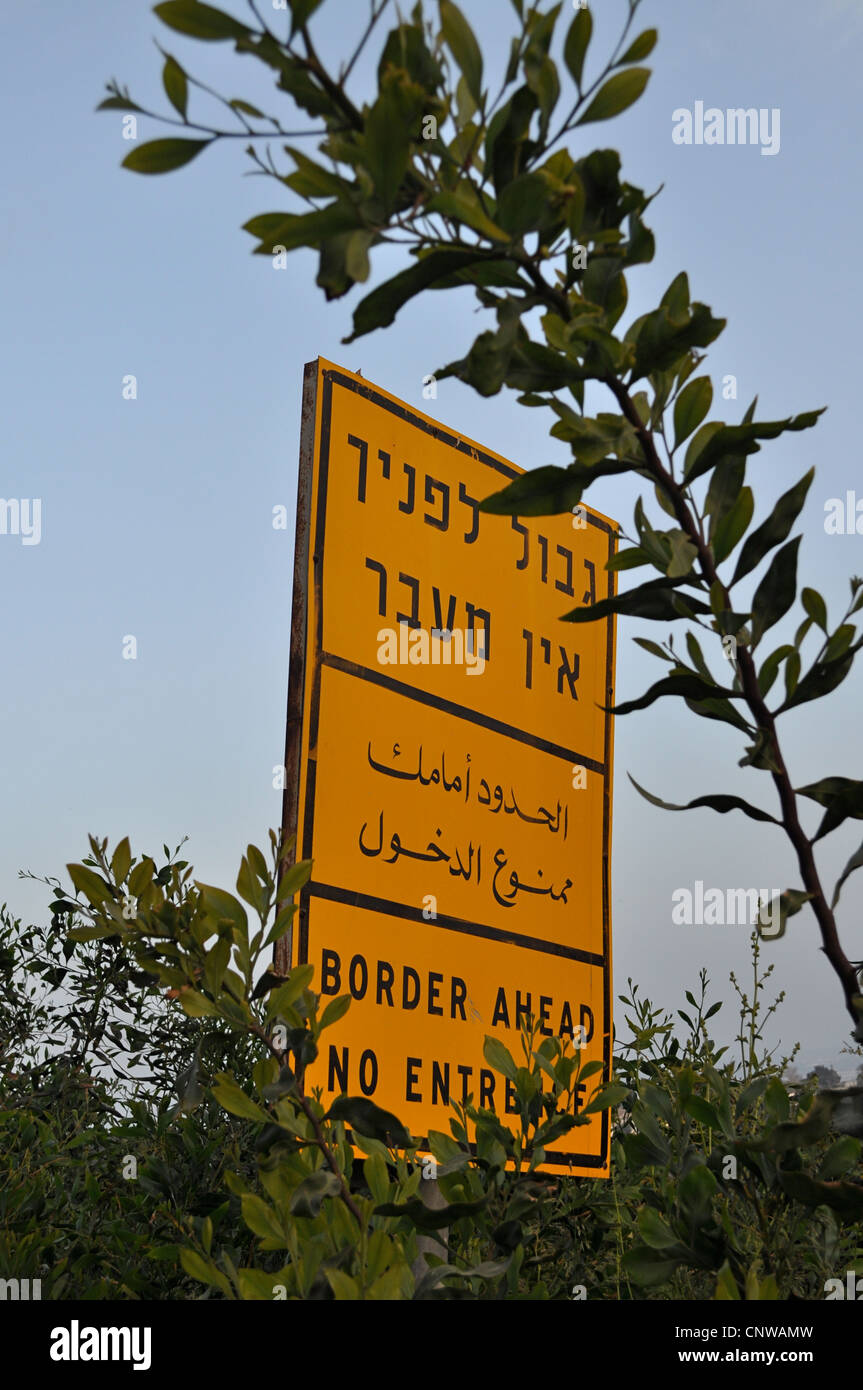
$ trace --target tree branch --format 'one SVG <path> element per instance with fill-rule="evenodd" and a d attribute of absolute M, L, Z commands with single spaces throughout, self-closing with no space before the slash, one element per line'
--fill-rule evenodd
<path fill-rule="evenodd" d="M 799 869 L 821 932 L 822 947 L 842 985 L 848 1011 L 856 1027 L 861 1022 L 855 1000 L 860 994 L 856 973 L 841 947 L 834 915 L 827 901 L 815 862 L 812 846 L 799 821 L 795 792 L 782 755 L 775 720 L 760 692 L 755 664 L 747 647 L 737 649 L 743 694 L 758 728 L 766 734 L 775 768 L 771 773 L 781 806 L 783 827 L 795 851 Z M 730 595 L 717 574 L 712 552 L 701 534 L 685 498 L 684 491 L 664 466 L 656 449 L 651 431 L 644 426 L 625 385 L 613 376 L 602 379 L 614 395 L 623 414 L 637 434 L 650 471 L 671 502 L 680 525 L 696 548 L 702 576 L 709 585 L 719 583 L 725 607 L 731 609 Z"/>

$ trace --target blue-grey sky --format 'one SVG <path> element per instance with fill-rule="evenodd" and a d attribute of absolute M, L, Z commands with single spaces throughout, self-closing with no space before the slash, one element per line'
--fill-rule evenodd
<path fill-rule="evenodd" d="M 299 251 L 281 274 L 251 252 L 242 222 L 281 205 L 278 186 L 248 176 L 242 141 L 214 150 L 182 171 L 151 180 L 123 171 L 122 113 L 93 113 L 108 78 L 116 75 L 142 104 L 165 108 L 154 36 L 218 90 L 255 100 L 269 90 L 229 45 L 198 45 L 162 28 L 144 0 L 4 5 L 0 14 L 4 175 L 0 196 L 2 497 L 42 499 L 41 543 L 0 535 L 4 795 L 0 807 L 0 897 L 21 917 L 45 916 L 46 891 L 16 876 L 21 867 L 52 874 L 85 852 L 87 832 L 130 838 L 139 853 L 189 836 L 188 855 L 202 879 L 232 887 L 241 851 L 279 821 L 280 796 L 271 783 L 284 743 L 293 535 L 271 528 L 272 506 L 295 504 L 302 364 L 320 354 L 347 366 L 525 467 L 568 460 L 540 412 L 520 408 L 511 392 L 485 402 L 458 382 L 441 383 L 436 401 L 422 401 L 422 377 L 465 351 L 481 325 L 468 291 L 428 297 L 404 311 L 393 328 L 344 347 L 354 296 L 327 305 L 314 283 L 316 258 Z M 645 0 L 642 20 L 661 30 L 647 96 L 614 123 L 586 127 L 571 148 L 616 145 L 629 180 L 647 189 L 665 186 L 647 215 L 658 241 L 655 262 L 630 275 L 631 310 L 651 308 L 679 269 L 688 270 L 692 293 L 730 321 L 707 362 L 716 382 L 733 373 L 739 386 L 727 418 L 738 419 L 756 392 L 762 419 L 829 405 L 819 428 L 767 446 L 749 468 L 760 513 L 813 463 L 819 468 L 803 517 L 802 580 L 822 589 L 832 614 L 845 609 L 849 575 L 863 570 L 863 538 L 825 534 L 825 502 L 863 485 L 858 459 L 861 170 L 856 114 L 863 49 L 863 13 L 855 0 L 727 0 L 722 4 Z M 738 791 L 775 809 L 767 777 L 737 769 L 741 740 L 732 731 L 663 702 L 617 723 L 613 855 L 615 992 L 632 976 L 645 993 L 674 1006 L 706 965 L 731 1035 L 730 968 L 747 973 L 746 928 L 673 925 L 672 892 L 699 879 L 709 886 L 798 887 L 790 852 L 778 831 L 704 811 L 672 816 L 641 801 L 625 772 L 668 800 L 685 801 L 706 791 Z M 819 948 L 814 918 L 805 910 L 765 953 L 786 996 L 778 1034 L 786 1047 L 800 1039 L 807 1063 L 834 1057 L 848 1034 L 839 989 Z M 788 758 L 795 784 L 859 769 L 859 672 L 825 703 L 807 706 L 786 721 Z M 781 145 L 773 157 L 751 146 L 674 144 L 672 112 L 703 105 L 781 110 Z M 488 70 L 499 69 L 513 14 L 506 0 L 461 0 L 486 46 Z M 366 15 L 360 0 L 327 0 L 316 23 L 324 53 L 339 55 Z M 633 697 L 661 672 L 630 640 L 647 626 L 619 625 L 618 694 Z M 629 481 L 600 485 L 586 499 L 630 529 L 635 490 Z M 849 956 L 863 957 L 860 890 L 853 880 L 844 893 L 839 919 Z M 819 859 L 831 883 L 860 839 L 853 821 L 826 841 Z M 605 53 L 623 4 L 600 0 L 594 54 Z M 137 637 L 137 661 L 123 660 L 123 637 Z M 137 400 L 122 399 L 126 375 L 137 377 Z M 145 119 L 141 140 L 166 133 Z"/>

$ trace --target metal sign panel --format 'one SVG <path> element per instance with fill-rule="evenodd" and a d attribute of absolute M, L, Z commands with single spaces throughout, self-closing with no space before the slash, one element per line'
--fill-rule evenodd
<path fill-rule="evenodd" d="M 313 860 L 312 879 L 302 893 L 291 948 L 293 963 L 315 964 L 315 990 L 354 997 L 347 1015 L 329 1031 L 308 1080 L 328 1097 L 363 1093 L 397 1115 L 417 1137 L 448 1126 L 449 1099 L 493 1107 L 504 1121 L 513 1108 L 504 1079 L 489 1069 L 481 1051 L 486 1034 L 497 1036 L 521 1059 L 518 1019 L 531 1012 L 543 1033 L 581 1040 L 584 1060 L 601 1059 L 610 1077 L 612 1012 L 609 889 L 612 769 L 612 722 L 602 707 L 613 703 L 614 619 L 583 625 L 560 624 L 561 613 L 614 592 L 615 577 L 603 568 L 615 547 L 617 524 L 584 507 L 575 515 L 522 520 L 479 513 L 478 503 L 523 471 L 349 372 L 318 359 L 305 372 L 293 605 L 284 823 L 300 858 Z M 548 1149 L 546 1169 L 597 1176 L 608 1172 L 609 1115 L 604 1111 Z"/>

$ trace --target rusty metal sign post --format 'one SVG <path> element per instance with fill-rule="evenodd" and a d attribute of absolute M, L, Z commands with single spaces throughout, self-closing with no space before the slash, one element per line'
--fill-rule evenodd
<path fill-rule="evenodd" d="M 616 543 L 616 524 L 586 507 L 564 516 L 523 520 L 482 514 L 478 503 L 523 471 L 351 373 L 319 359 L 305 368 L 296 536 L 283 829 L 296 839 L 296 858 L 313 860 L 312 879 L 302 893 L 292 939 L 281 941 L 277 967 L 313 962 L 316 991 L 353 996 L 348 1014 L 331 1029 L 309 1079 L 328 1096 L 363 1093 L 397 1115 L 417 1137 L 447 1126 L 450 1099 L 494 1107 L 504 1123 L 514 1108 L 508 1083 L 485 1064 L 483 1038 L 495 1035 L 520 1057 L 519 1019 L 532 1013 L 544 1035 L 571 1036 L 610 1079 L 612 1010 L 609 890 L 613 729 L 603 707 L 613 703 L 615 636 L 613 619 L 577 626 L 560 624 L 561 613 L 614 592 L 615 576 L 604 569 Z M 605 1110 L 548 1149 L 546 1169 L 595 1176 L 609 1172 L 609 1114 Z"/>

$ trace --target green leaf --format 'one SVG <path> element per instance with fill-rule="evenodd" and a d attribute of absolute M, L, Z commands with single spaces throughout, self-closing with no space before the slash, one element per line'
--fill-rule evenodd
<path fill-rule="evenodd" d="M 219 1288 L 227 1298 L 231 1298 L 231 1286 L 226 1276 L 220 1273 L 212 1261 L 206 1260 L 195 1251 L 188 1248 L 180 1248 L 180 1261 L 186 1273 L 191 1277 L 199 1281 Z"/>
<path fill-rule="evenodd" d="M 229 15 L 197 0 L 165 0 L 154 7 L 154 12 L 169 27 L 183 34 L 207 41 L 243 38 L 251 32 L 247 27 Z"/>
<path fill-rule="evenodd" d="M 675 449 L 691 434 L 699 427 L 709 411 L 713 400 L 713 386 L 709 377 L 705 376 L 688 382 L 675 401 L 674 414 Z"/>
<path fill-rule="evenodd" d="M 740 1093 L 736 1102 L 735 1113 L 738 1118 L 751 1109 L 758 1101 L 764 1093 L 770 1080 L 768 1076 L 759 1076 L 747 1084 Z"/>
<path fill-rule="evenodd" d="M 592 15 L 588 8 L 578 9 L 567 33 L 564 49 L 564 61 L 578 89 L 580 90 L 586 53 L 591 39 L 593 27 Z"/>
<path fill-rule="evenodd" d="M 532 118 L 538 107 L 537 98 L 527 85 L 517 90 L 514 94 L 494 115 L 488 125 L 485 143 L 485 163 L 492 173 L 495 190 L 498 196 L 508 182 L 520 172 L 534 147 L 534 143 L 530 139 L 530 127 Z"/>
<path fill-rule="evenodd" d="M 264 115 L 257 107 L 242 99 L 236 98 L 230 100 L 229 105 L 237 111 L 252 117 L 257 118 L 264 119 Z"/>
<path fill-rule="evenodd" d="M 796 537 L 793 541 L 789 542 L 778 551 L 755 592 L 752 603 L 752 647 L 757 646 L 765 632 L 783 617 L 793 604 L 796 593 L 797 561 L 800 537 Z"/>
<path fill-rule="evenodd" d="M 710 1217 L 712 1202 L 719 1190 L 717 1181 L 710 1169 L 703 1163 L 698 1163 L 683 1176 L 678 1185 L 678 1191 L 681 1209 L 686 1218 L 695 1226 L 703 1225 Z M 702 1102 L 716 1119 L 709 1122 L 711 1128 L 720 1129 L 719 1119 L 714 1107 L 708 1102 Z M 690 1101 L 700 1099 L 691 1096 L 684 1107 L 689 1109 Z M 704 1123 L 708 1123 L 705 1117 Z"/>
<path fill-rule="evenodd" d="M 509 1255 L 506 1259 L 483 1261 L 475 1266 L 463 1267 L 446 1264 L 434 1266 L 425 1273 L 415 1287 L 414 1300 L 422 1300 L 440 1284 L 449 1279 L 458 1279 L 466 1281 L 473 1278 L 479 1278 L 487 1280 L 499 1279 L 506 1274 L 512 1263 L 513 1256 Z"/>
<path fill-rule="evenodd" d="M 701 425 L 688 445 L 684 461 L 683 478 L 688 477 L 694 468 L 697 461 L 712 439 L 726 428 L 720 421 L 710 421 Z M 713 467 L 712 463 L 708 466 Z"/>
<path fill-rule="evenodd" d="M 690 574 L 697 556 L 697 549 L 685 533 L 678 531 L 670 531 L 666 533 L 671 546 L 671 557 L 666 569 L 669 578 L 682 578 Z"/>
<path fill-rule="evenodd" d="M 473 31 L 459 8 L 450 0 L 440 0 L 440 12 L 443 37 L 463 75 L 471 95 L 479 107 L 482 101 L 483 60 L 481 51 Z"/>
<path fill-rule="evenodd" d="M 384 46 L 378 65 L 378 85 L 396 72 L 401 73 L 407 72 L 414 83 L 430 94 L 435 92 L 443 85 L 443 71 L 436 58 L 432 56 L 426 43 L 423 28 L 416 24 L 402 23 L 391 31 Z"/>
<path fill-rule="evenodd" d="M 304 1179 L 294 1191 L 290 1200 L 289 1209 L 294 1216 L 315 1218 L 319 1213 L 323 1202 L 327 1197 L 333 1197 L 339 1193 L 341 1184 L 337 1175 L 327 1169 L 322 1168 L 317 1170 Z"/>
<path fill-rule="evenodd" d="M 261 851 L 254 845 L 250 843 L 247 847 L 246 856 L 250 865 L 258 877 L 265 883 L 268 879 L 268 870 L 266 861 Z"/>
<path fill-rule="evenodd" d="M 105 939 L 109 937 L 119 935 L 118 928 L 110 926 L 98 927 L 76 927 L 67 932 L 66 939 L 70 941 L 87 942 L 98 939 Z"/>
<path fill-rule="evenodd" d="M 471 385 L 482 395 L 491 395 L 498 392 L 510 372 L 517 341 L 526 341 L 527 335 L 514 314 L 501 315 L 500 325 L 496 331 L 486 331 L 479 335 L 466 358 L 450 364 L 436 372 L 437 380 L 454 375 Z M 533 348 L 542 352 L 551 351 L 540 344 L 532 344 Z M 563 360 L 555 353 L 551 353 L 556 366 Z"/>
<path fill-rule="evenodd" d="M 479 199 L 475 186 L 468 180 L 462 180 L 453 190 L 445 189 L 436 193 L 426 202 L 425 207 L 429 213 L 438 213 L 451 220 L 463 223 L 482 236 L 490 240 L 501 244 L 509 242 L 511 238 L 507 231 L 490 218 Z"/>
<path fill-rule="evenodd" d="M 771 1117 L 778 1121 L 786 1121 L 790 1112 L 790 1103 L 787 1090 L 778 1076 L 774 1076 L 769 1079 L 764 1092 L 765 1105 Z"/>
<path fill-rule="evenodd" d="M 690 290 L 687 272 L 679 272 L 669 286 L 662 298 L 661 307 L 666 308 L 673 319 L 677 320 L 685 316 L 690 307 Z"/>
<path fill-rule="evenodd" d="M 668 803 L 650 793 L 640 786 L 630 774 L 628 774 L 630 780 L 638 791 L 646 800 L 663 809 L 674 811 L 684 811 L 705 807 L 712 809 L 721 814 L 734 810 L 739 810 L 754 820 L 776 824 L 781 824 L 774 817 L 737 796 L 729 795 L 708 795 L 699 797 L 684 805 Z"/>
<path fill-rule="evenodd" d="M 296 894 L 310 880 L 312 868 L 312 860 L 298 862 L 290 866 L 284 873 L 278 886 L 277 897 L 280 904 L 284 904 L 288 900 L 293 899 Z"/>
<path fill-rule="evenodd" d="M 375 234 L 362 228 L 352 233 L 347 234 L 344 259 L 346 272 L 351 281 L 355 283 L 364 283 L 369 278 L 371 271 L 369 252 L 375 238 Z"/>
<path fill-rule="evenodd" d="M 804 1205 L 814 1209 L 824 1205 L 838 1212 L 850 1224 L 859 1224 L 863 1218 L 863 1186 L 856 1182 L 820 1182 L 799 1171 L 787 1171 L 779 1167 L 778 1172 L 779 1182 L 786 1194 Z"/>
<path fill-rule="evenodd" d="M 621 415 L 602 413 L 593 418 L 578 414 L 562 401 L 552 401 L 552 408 L 559 418 L 551 430 L 552 437 L 569 442 L 578 463 L 592 467 L 604 462 L 606 455 L 614 455 L 629 466 L 631 461 L 640 458 L 638 442 L 633 427 Z M 582 474 L 586 478 L 596 475 Z"/>
<path fill-rule="evenodd" d="M 673 661 L 673 657 L 658 644 L 649 639 L 637 637 L 633 639 L 639 646 L 666 662 Z"/>
<path fill-rule="evenodd" d="M 623 1264 L 628 1274 L 636 1284 L 645 1287 L 656 1287 L 668 1282 L 682 1263 L 682 1258 L 664 1258 L 661 1252 L 655 1251 L 646 1246 L 637 1246 L 624 1253 Z"/>
<path fill-rule="evenodd" d="M 527 233 L 538 229 L 554 218 L 551 203 L 551 189 L 548 181 L 540 172 L 528 172 L 518 176 L 503 189 L 497 203 L 496 215 L 497 223 L 514 238 L 521 238 Z"/>
<path fill-rule="evenodd" d="M 305 214 L 272 213 L 259 215 L 245 223 L 243 229 L 261 241 L 254 254 L 273 255 L 274 247 L 280 246 L 289 251 L 301 246 L 319 247 L 322 239 L 355 230 L 361 225 L 360 215 L 353 205 L 345 201 L 338 201 Z"/>
<path fill-rule="evenodd" d="M 712 674 L 705 660 L 699 643 L 693 632 L 686 632 L 686 641 L 690 659 L 698 674 L 709 682 L 713 680 Z"/>
<path fill-rule="evenodd" d="M 285 1281 L 280 1272 L 267 1273 L 262 1270 L 247 1268 L 242 1268 L 237 1270 L 236 1276 L 238 1289 L 241 1297 L 244 1301 L 258 1301 L 270 1303 L 274 1297 L 274 1288 Z"/>
<path fill-rule="evenodd" d="M 221 921 L 228 921 L 234 930 L 242 937 L 246 936 L 248 931 L 248 920 L 242 904 L 231 894 L 219 888 L 196 881 L 195 887 L 199 890 L 202 905 L 206 913 Z"/>
<path fill-rule="evenodd" d="M 340 1120 L 361 1134 L 381 1141 L 392 1147 L 411 1147 L 411 1136 L 395 1115 L 382 1109 L 366 1098 L 344 1096 L 340 1096 L 334 1102 L 329 1111 L 327 1118 L 332 1121 Z"/>
<path fill-rule="evenodd" d="M 340 234 L 322 241 L 319 250 L 319 270 L 315 282 L 324 290 L 327 301 L 343 296 L 358 282 L 364 282 L 371 272 L 369 249 L 374 240 L 374 234 L 363 230 Z"/>
<path fill-rule="evenodd" d="M 614 613 L 660 621 L 672 621 L 680 617 L 672 602 L 675 587 L 685 581 L 665 578 L 645 582 L 636 588 L 597 602 L 593 605 L 577 608 L 563 616 L 563 621 L 580 622 L 593 621 L 604 618 Z M 702 614 L 710 612 L 709 606 L 687 594 L 687 602 L 694 612 Z"/>
<path fill-rule="evenodd" d="M 716 563 L 721 563 L 734 550 L 748 527 L 754 511 L 754 497 L 750 488 L 742 487 L 735 502 L 715 527 L 712 543 Z"/>
<path fill-rule="evenodd" d="M 706 348 L 720 335 L 727 320 L 714 318 L 708 307 L 698 302 L 682 309 L 676 297 L 668 299 L 658 309 L 638 320 L 627 330 L 626 341 L 635 343 L 635 358 L 631 379 L 633 383 L 646 376 L 676 367 L 683 355 L 695 348 Z"/>
<path fill-rule="evenodd" d="M 111 890 L 103 879 L 91 869 L 82 864 L 67 864 L 67 870 L 77 893 L 83 894 L 90 904 L 96 907 L 112 900 Z"/>
<path fill-rule="evenodd" d="M 285 1013 L 311 983 L 314 973 L 314 967 L 312 963 L 295 966 L 284 984 L 270 993 L 267 1003 L 267 1014 L 268 1018 L 284 1017 Z"/>
<path fill-rule="evenodd" d="M 525 516 L 547 516 L 569 512 L 580 500 L 584 490 L 586 477 L 593 478 L 628 471 L 628 465 L 615 460 L 604 460 L 601 464 L 580 467 L 576 465 L 565 468 L 549 465 L 534 469 L 517 477 L 504 488 L 481 501 L 479 510 L 494 515 Z"/>
<path fill-rule="evenodd" d="M 236 887 L 241 898 L 257 912 L 261 909 L 266 900 L 266 891 L 253 871 L 247 856 L 243 856 L 236 883 Z"/>
<path fill-rule="evenodd" d="M 737 426 L 719 425 L 718 430 L 711 421 L 712 435 L 691 459 L 687 450 L 684 474 L 685 482 L 690 483 L 711 469 L 723 456 L 744 456 L 761 451 L 759 441 L 773 439 L 785 432 L 796 432 L 813 427 L 824 410 L 820 409 L 775 422 L 747 422 Z"/>
<path fill-rule="evenodd" d="M 579 1082 L 585 1081 L 590 1077 L 602 1071 L 605 1065 L 603 1061 L 597 1059 L 587 1063 L 579 1068 L 577 1074 Z"/>
<path fill-rule="evenodd" d="M 817 1177 L 821 1180 L 830 1180 L 841 1176 L 851 1168 L 859 1164 L 863 1147 L 860 1140 L 849 1135 L 845 1135 L 832 1144 L 825 1155 L 818 1169 Z"/>
<path fill-rule="evenodd" d="M 540 119 L 538 133 L 540 143 L 544 142 L 547 136 L 550 118 L 560 96 L 560 82 L 556 64 L 540 43 L 530 43 L 527 48 L 524 58 L 524 73 L 527 84 L 536 96 L 540 111 Z"/>
<path fill-rule="evenodd" d="M 118 110 L 139 112 L 143 109 L 130 98 L 123 96 L 114 94 L 101 101 L 96 109 L 97 111 L 104 110 Z"/>
<path fill-rule="evenodd" d="M 182 68 L 172 56 L 168 55 L 164 64 L 162 77 L 164 89 L 171 103 L 184 120 L 186 119 L 188 96 L 188 85 L 186 75 Z"/>
<path fill-rule="evenodd" d="M 707 699 L 696 701 L 687 698 L 686 702 L 688 707 L 698 716 L 712 719 L 727 723 L 744 733 L 751 736 L 753 732 L 752 728 L 727 699 Z"/>
<path fill-rule="evenodd" d="M 270 1117 L 238 1084 L 228 1073 L 221 1073 L 216 1076 L 212 1091 L 214 1098 L 228 1112 L 241 1118 L 268 1124 Z"/>
<path fill-rule="evenodd" d="M 815 472 L 814 467 L 792 488 L 779 499 L 771 514 L 747 540 L 742 550 L 734 573 L 733 584 L 753 570 L 770 550 L 786 539 L 803 506 Z M 815 593 L 811 589 L 805 593 Z"/>
<path fill-rule="evenodd" d="M 210 139 L 196 140 L 169 137 L 148 142 L 131 150 L 121 163 L 123 167 L 142 174 L 161 174 L 177 169 L 188 163 L 210 143 Z"/>
<path fill-rule="evenodd" d="M 740 1292 L 736 1281 L 730 1267 L 728 1260 L 725 1260 L 718 1272 L 715 1292 L 713 1301 L 740 1301 Z"/>
<path fill-rule="evenodd" d="M 781 939 L 785 934 L 788 918 L 798 913 L 811 898 L 812 894 L 799 890 L 788 889 L 773 898 L 766 904 L 761 904 L 755 923 L 756 929 L 761 939 L 771 941 Z M 779 916 L 778 925 L 775 920 L 777 907 Z"/>
<path fill-rule="evenodd" d="M 833 1112 L 838 1102 L 836 1093 L 817 1094 L 802 1121 L 779 1123 L 756 1141 L 750 1141 L 752 1147 L 759 1151 L 782 1153 L 807 1147 L 818 1142 L 826 1136 L 830 1130 Z"/>
<path fill-rule="evenodd" d="M 700 1123 L 710 1129 L 721 1129 L 720 1119 L 715 1106 L 702 1097 L 695 1095 L 690 1095 L 684 1103 L 684 1110 Z"/>
<path fill-rule="evenodd" d="M 354 311 L 352 334 L 342 341 L 349 343 L 363 335 L 393 322 L 399 310 L 419 292 L 455 271 L 479 262 L 484 257 L 475 250 L 446 249 L 434 251 L 375 289 L 359 303 Z"/>
<path fill-rule="evenodd" d="M 617 552 L 606 564 L 605 569 L 610 572 L 619 572 L 634 568 L 642 567 L 650 562 L 649 557 L 641 547 L 633 547 Z M 668 659 L 667 654 L 663 653 L 664 659 Z"/>
<path fill-rule="evenodd" d="M 789 644 L 783 644 L 766 658 L 758 674 L 758 682 L 760 692 L 765 699 L 776 679 L 780 665 L 795 651 L 794 647 Z"/>
<path fill-rule="evenodd" d="M 820 592 L 808 587 L 804 587 L 801 592 L 801 599 L 804 609 L 815 624 L 823 630 L 826 634 L 828 630 L 827 623 L 827 611 L 825 602 Z"/>
<path fill-rule="evenodd" d="M 292 15 L 291 37 L 299 30 L 306 26 L 310 18 L 323 2 L 323 0 L 290 0 L 290 7 Z"/>
<path fill-rule="evenodd" d="M 723 458 L 713 470 L 704 504 L 704 513 L 710 516 L 709 540 L 712 540 L 717 525 L 732 508 L 744 483 L 746 467 L 746 458 Z"/>
<path fill-rule="evenodd" d="M 489 1200 L 488 1195 L 474 1201 L 459 1202 L 440 1208 L 429 1208 L 418 1198 L 414 1197 L 403 1203 L 385 1203 L 375 1208 L 375 1215 L 408 1219 L 420 1231 L 432 1231 L 446 1228 L 460 1220 L 475 1218 L 477 1214 L 485 1208 Z"/>
<path fill-rule="evenodd" d="M 624 1084 L 612 1082 L 597 1093 L 582 1110 L 582 1114 L 591 1114 L 600 1112 L 618 1105 L 624 1100 L 629 1093 L 629 1087 Z"/>
<path fill-rule="evenodd" d="M 365 122 L 364 153 L 366 167 L 372 178 L 376 195 L 381 201 L 387 217 L 393 209 L 408 165 L 411 144 L 410 133 L 395 99 L 389 91 L 384 91 L 367 114 Z"/>
<path fill-rule="evenodd" d="M 782 713 L 801 704 L 829 693 L 844 681 L 852 666 L 856 653 L 863 644 L 862 637 L 843 655 L 833 660 L 816 661 L 810 670 L 799 682 L 792 697 L 786 701 L 777 713 Z"/>
<path fill-rule="evenodd" d="M 637 699 L 625 702 L 610 709 L 616 715 L 622 715 L 646 708 L 663 696 L 680 696 L 696 704 L 701 701 L 719 698 L 729 699 L 740 699 L 739 693 L 723 689 L 717 685 L 710 685 L 698 676 L 687 674 L 675 674 L 664 678 L 657 682 L 643 695 Z"/>
<path fill-rule="evenodd" d="M 801 666 L 801 658 L 798 650 L 793 650 L 788 656 L 786 660 L 785 671 L 785 680 L 786 698 L 790 699 L 793 695 L 798 682 Z"/>
<path fill-rule="evenodd" d="M 323 1272 L 332 1289 L 336 1301 L 358 1301 L 363 1297 L 357 1280 L 346 1274 L 343 1270 L 324 1265 Z"/>
<path fill-rule="evenodd" d="M 650 69 L 635 67 L 615 74 L 606 81 L 577 123 L 581 125 L 592 122 L 609 119 L 619 114 L 636 102 L 643 92 L 650 77 Z"/>
<path fill-rule="evenodd" d="M 667 1249 L 678 1245 L 678 1239 L 672 1230 L 656 1211 L 650 1207 L 642 1207 L 638 1213 L 637 1222 L 639 1233 L 647 1245 L 652 1249 L 658 1250 Z"/>
<path fill-rule="evenodd" d="M 831 906 L 834 910 L 838 903 L 843 885 L 853 872 L 863 866 L 863 843 L 852 856 L 851 856 L 835 886 Z"/>
<path fill-rule="evenodd" d="M 511 1082 L 515 1081 L 518 1068 L 507 1047 L 497 1039 L 487 1035 L 484 1040 L 483 1049 L 483 1055 L 493 1069 L 506 1077 Z"/>
<path fill-rule="evenodd" d="M 285 1247 L 285 1236 L 273 1210 L 260 1196 L 252 1193 L 244 1193 L 241 1199 L 243 1220 L 252 1232 L 270 1242 L 265 1248 L 269 1249 Z"/>
<path fill-rule="evenodd" d="M 337 124 L 340 111 L 331 94 L 326 91 L 321 81 L 299 57 L 289 58 L 279 46 L 266 40 L 255 43 L 250 40 L 237 43 L 238 52 L 251 53 L 279 70 L 277 87 L 291 96 L 296 105 L 313 118 L 322 117 Z M 351 162 L 356 160 L 356 144 L 351 141 Z M 337 147 L 341 144 L 338 135 L 333 135 L 333 142 Z"/>
<path fill-rule="evenodd" d="M 658 37 L 658 31 L 653 27 L 642 32 L 633 42 L 620 59 L 616 60 L 619 65 L 627 63 L 638 62 L 649 56 L 656 44 Z"/>
<path fill-rule="evenodd" d="M 810 783 L 803 787 L 798 787 L 798 796 L 809 796 L 810 801 L 815 801 L 831 810 L 835 808 L 837 814 L 831 822 L 831 830 L 849 815 L 858 820 L 863 818 L 863 781 L 857 781 L 852 777 L 824 777 L 816 783 Z"/>
<path fill-rule="evenodd" d="M 216 1005 L 211 1000 L 201 993 L 188 986 L 183 986 L 179 988 L 178 1001 L 184 1012 L 190 1017 L 195 1018 L 219 1016 L 219 1011 Z"/>
<path fill-rule="evenodd" d="M 115 882 L 119 885 L 123 883 L 131 867 L 131 851 L 128 835 L 119 842 L 115 848 L 111 861 L 111 873 Z"/>
<path fill-rule="evenodd" d="M 322 1030 L 338 1022 L 347 1012 L 351 1003 L 351 994 L 339 996 L 328 1003 L 321 1017 L 319 1026 Z"/>

